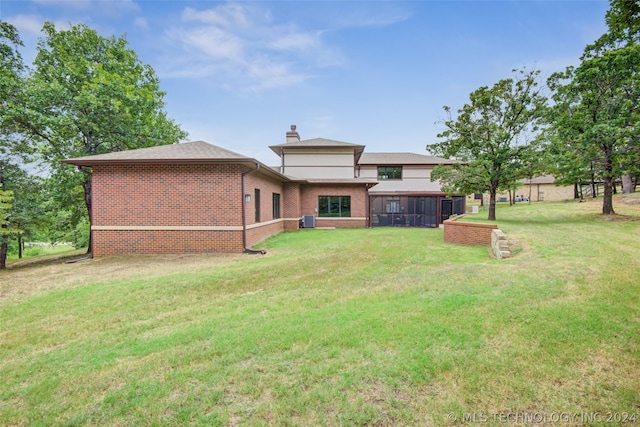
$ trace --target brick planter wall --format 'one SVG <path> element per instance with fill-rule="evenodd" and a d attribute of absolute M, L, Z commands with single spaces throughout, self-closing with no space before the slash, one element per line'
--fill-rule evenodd
<path fill-rule="evenodd" d="M 466 215 L 462 215 L 458 217 L 444 221 L 444 241 L 449 243 L 484 246 L 492 246 L 491 234 L 494 229 L 498 229 L 497 224 L 470 223 L 466 222 L 462 222 L 458 221 Z"/>

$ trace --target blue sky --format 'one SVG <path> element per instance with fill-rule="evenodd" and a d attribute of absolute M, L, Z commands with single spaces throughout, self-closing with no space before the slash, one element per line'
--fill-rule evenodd
<path fill-rule="evenodd" d="M 482 86 L 491 86 L 500 79 L 510 77 L 512 68 L 538 68 L 544 76 L 578 63 L 584 47 L 606 32 L 604 17 L 609 7 L 608 1 L 332 1 L 218 2 L 214 1 L 88 0 L 0 0 L 0 18 L 15 25 L 26 45 L 22 53 L 26 63 L 31 63 L 43 21 L 53 21 L 59 29 L 82 22 L 105 36 L 124 36 L 142 61 L 152 66 L 162 82 L 168 115 L 189 132 L 188 140 L 204 140 L 274 165 L 280 162 L 267 146 L 282 143 L 291 124 L 296 124 L 302 139 L 321 137 L 365 145 L 368 152 L 413 152 L 427 154 L 425 146 L 438 140 L 437 134 L 443 130 L 444 104 L 456 110 L 468 101 L 469 93 Z"/>

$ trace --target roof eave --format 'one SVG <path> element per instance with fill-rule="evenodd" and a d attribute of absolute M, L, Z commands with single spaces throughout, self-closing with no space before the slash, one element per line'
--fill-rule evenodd
<path fill-rule="evenodd" d="M 248 158 L 240 159 L 131 159 L 109 160 L 73 159 L 62 160 L 59 162 L 79 166 L 91 167 L 96 166 L 107 166 L 112 165 L 116 166 L 137 165 L 183 165 L 187 164 L 191 165 L 206 164 L 238 164 L 252 168 L 259 164 L 259 171 L 272 176 L 282 181 L 288 182 L 292 180 L 288 177 L 280 173 L 272 168 L 254 159 Z"/>

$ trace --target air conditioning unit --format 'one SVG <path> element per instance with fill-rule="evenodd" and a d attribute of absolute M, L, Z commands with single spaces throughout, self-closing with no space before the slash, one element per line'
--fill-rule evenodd
<path fill-rule="evenodd" d="M 315 216 L 313 215 L 304 215 L 303 218 L 302 224 L 303 228 L 314 228 L 315 226 Z"/>

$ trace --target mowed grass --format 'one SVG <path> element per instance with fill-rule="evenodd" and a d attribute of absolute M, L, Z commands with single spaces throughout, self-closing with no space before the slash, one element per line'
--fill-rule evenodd
<path fill-rule="evenodd" d="M 281 234 L 261 244 L 268 255 L 140 257 L 99 259 L 77 263 L 15 268 L 0 273 L 0 425 L 441 425 L 470 425 L 469 413 L 487 422 L 483 425 L 500 425 L 506 414 L 596 414 L 640 414 L 640 205 L 615 204 L 618 216 L 611 220 L 598 215 L 601 205 L 597 201 L 500 206 L 497 223 L 512 241 L 515 257 L 503 261 L 490 258 L 487 248 L 444 244 L 442 230 L 401 228 L 310 230 Z M 587 417 L 575 418 L 571 425 L 591 424 Z M 470 220 L 482 220 L 485 212 Z"/>

